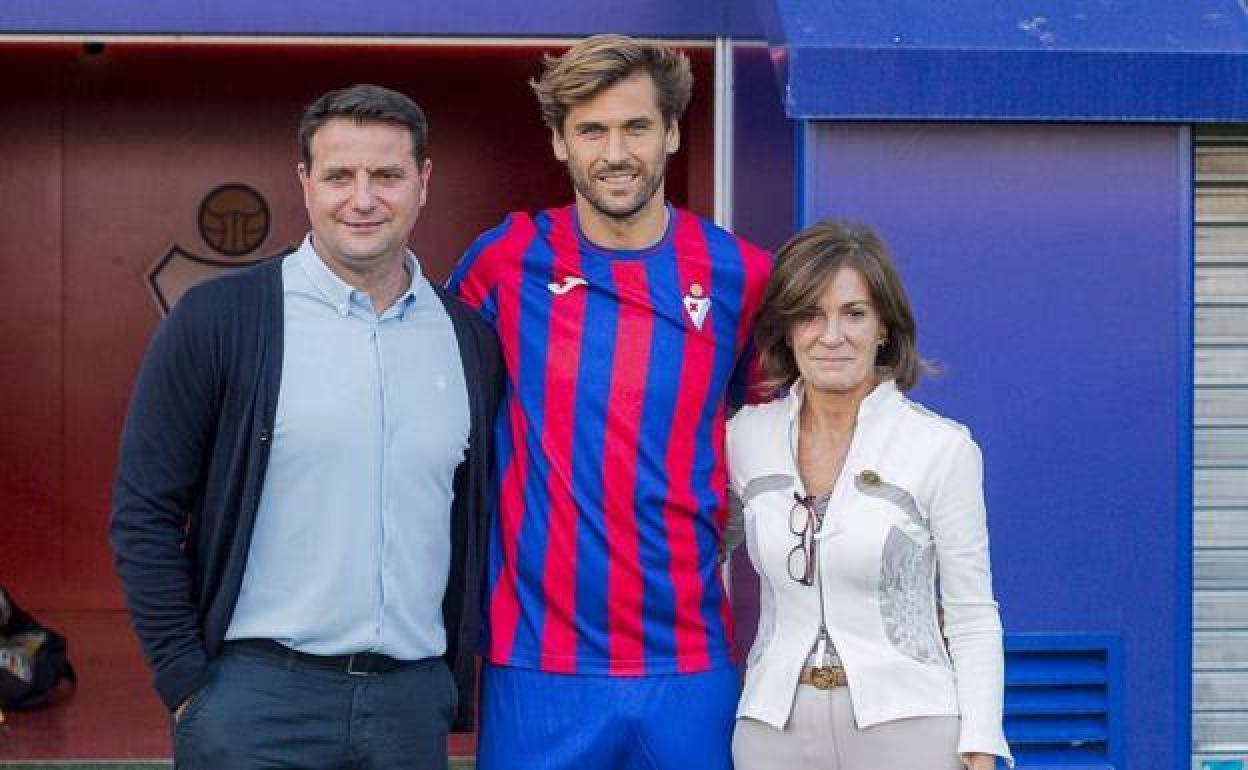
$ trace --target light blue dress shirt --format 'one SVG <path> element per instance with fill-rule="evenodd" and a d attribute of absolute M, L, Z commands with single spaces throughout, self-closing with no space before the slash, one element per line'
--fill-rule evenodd
<path fill-rule="evenodd" d="M 336 277 L 313 250 L 310 235 L 283 263 L 284 352 L 273 442 L 241 590 L 226 639 L 267 638 L 315 655 L 374 651 L 407 661 L 444 654 L 446 641 L 441 609 L 450 563 L 450 512 L 453 476 L 468 447 L 470 416 L 466 386 L 454 329 L 443 305 L 409 253 L 411 287 L 378 318 L 369 297 Z"/>

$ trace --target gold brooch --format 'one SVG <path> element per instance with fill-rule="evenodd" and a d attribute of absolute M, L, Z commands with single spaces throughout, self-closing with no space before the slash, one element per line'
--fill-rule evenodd
<path fill-rule="evenodd" d="M 874 487 L 878 487 L 883 483 L 880 475 L 876 471 L 867 469 L 860 472 L 857 477 L 859 482 L 865 486 Z"/>

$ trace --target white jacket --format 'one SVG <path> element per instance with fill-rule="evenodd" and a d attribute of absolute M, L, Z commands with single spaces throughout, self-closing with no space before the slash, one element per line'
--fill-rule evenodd
<path fill-rule="evenodd" d="M 861 728 L 906 717 L 948 715 L 962 718 L 958 753 L 981 752 L 1011 759 L 1002 729 L 1003 661 L 1000 620 L 992 593 L 980 453 L 965 427 L 931 413 L 902 395 L 891 380 L 879 384 L 862 402 L 850 448 L 828 504 L 818 546 L 827 628 L 847 674 L 856 723 Z M 783 729 L 789 718 L 801 670 L 817 637 L 820 617 L 818 587 L 801 585 L 788 575 L 787 556 L 798 540 L 787 524 L 795 493 L 805 495 L 794 457 L 802 389 L 800 380 L 783 399 L 743 409 L 728 424 L 727 457 L 733 491 L 742 503 L 748 554 L 761 579 L 761 611 L 757 637 L 751 650 L 738 714 Z M 944 612 L 942 642 L 937 611 L 937 589 Z"/>

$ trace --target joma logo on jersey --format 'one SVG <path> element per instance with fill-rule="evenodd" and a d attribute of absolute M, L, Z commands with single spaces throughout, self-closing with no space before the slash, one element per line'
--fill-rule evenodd
<path fill-rule="evenodd" d="M 573 275 L 567 275 L 559 282 L 551 282 L 547 284 L 548 290 L 557 295 L 562 295 L 566 294 L 579 286 L 583 286 L 587 285 L 587 281 L 581 277 Z"/>

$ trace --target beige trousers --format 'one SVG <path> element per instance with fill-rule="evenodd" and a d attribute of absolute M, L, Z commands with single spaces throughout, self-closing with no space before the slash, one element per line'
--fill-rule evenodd
<path fill-rule="evenodd" d="M 847 687 L 820 690 L 808 685 L 799 685 L 788 725 L 782 731 L 755 719 L 739 718 L 736 723 L 732 746 L 735 770 L 960 770 L 963 766 L 956 752 L 960 720 L 952 715 L 901 719 L 862 729 L 856 728 Z"/>

